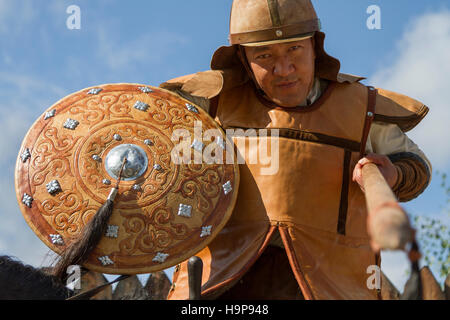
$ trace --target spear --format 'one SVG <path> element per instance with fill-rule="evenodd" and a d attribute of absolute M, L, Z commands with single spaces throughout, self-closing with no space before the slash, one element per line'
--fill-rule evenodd
<path fill-rule="evenodd" d="M 365 191 L 365 196 L 368 212 L 367 226 L 373 251 L 378 252 L 382 249 L 389 250 L 407 250 L 412 269 L 411 276 L 405 288 L 408 288 L 400 298 L 406 300 L 414 300 L 421 299 L 421 285 L 418 262 L 421 256 L 419 250 L 415 237 L 415 231 L 412 227 L 406 213 L 398 203 L 397 199 L 386 181 L 377 166 L 371 162 L 362 167 L 363 187 Z M 410 244 L 410 248 L 406 249 L 408 244 Z"/>
<path fill-rule="evenodd" d="M 368 163 L 362 167 L 363 187 L 365 191 L 365 195 L 368 212 L 368 231 L 371 238 L 371 246 L 374 251 L 379 251 L 379 249 L 398 250 L 403 250 L 407 244 L 413 242 L 415 231 L 411 226 L 407 214 L 398 203 L 396 197 L 376 165 L 372 163 Z"/>

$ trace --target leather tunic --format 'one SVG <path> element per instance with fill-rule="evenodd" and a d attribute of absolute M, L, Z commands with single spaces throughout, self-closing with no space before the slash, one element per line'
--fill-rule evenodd
<path fill-rule="evenodd" d="M 234 211 L 228 223 L 211 243 L 197 255 L 203 260 L 202 296 L 211 297 L 231 286 L 249 269 L 265 249 L 275 231 L 279 230 L 291 267 L 303 295 L 307 299 L 378 299 L 378 291 L 368 288 L 369 266 L 380 264 L 379 256 L 371 251 L 366 226 L 367 215 L 364 196 L 358 185 L 351 181 L 351 174 L 364 149 L 368 128 L 368 121 L 377 116 L 387 121 L 397 121 L 406 131 L 415 126 L 426 113 L 427 108 L 418 102 L 404 96 L 396 95 L 391 99 L 388 91 L 383 91 L 371 101 L 382 113 L 373 115 L 370 119 L 367 115 L 371 100 L 368 88 L 359 83 L 344 83 L 332 82 L 321 97 L 311 107 L 295 109 L 269 106 L 257 95 L 251 82 L 220 92 L 215 120 L 225 129 L 242 129 L 248 136 L 236 134 L 233 138 L 238 153 L 246 160 L 240 167 L 240 190 Z M 169 299 L 188 299 L 187 262 L 176 267 Z M 270 157 L 261 157 L 261 150 Z M 267 133 L 259 129 L 267 129 Z"/>

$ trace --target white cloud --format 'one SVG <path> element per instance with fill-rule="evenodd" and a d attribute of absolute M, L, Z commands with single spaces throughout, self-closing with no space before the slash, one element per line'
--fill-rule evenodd
<path fill-rule="evenodd" d="M 376 86 L 408 95 L 422 102 L 430 107 L 430 112 L 421 124 L 408 134 L 424 151 L 430 159 L 435 169 L 448 169 L 450 165 L 450 144 L 447 140 L 450 135 L 449 125 L 450 115 L 450 108 L 449 104 L 450 98 L 449 81 L 448 77 L 450 73 L 450 11 L 446 10 L 439 12 L 425 14 L 417 18 L 408 26 L 407 30 L 399 41 L 396 50 L 396 58 L 390 63 L 382 68 L 368 81 Z"/>
<path fill-rule="evenodd" d="M 408 134 L 421 148 L 429 158 L 435 169 L 446 171 L 450 166 L 450 144 L 448 140 L 450 133 L 449 127 L 450 113 L 450 95 L 448 75 L 450 74 L 450 11 L 446 10 L 440 12 L 424 14 L 411 22 L 403 36 L 398 42 L 394 59 L 382 68 L 369 79 L 370 83 L 376 86 L 408 95 L 424 103 L 430 108 L 430 112 L 420 125 Z M 382 270 L 401 293 L 408 278 L 406 271 L 410 271 L 410 264 L 404 252 L 398 251 L 382 251 Z M 424 266 L 423 260 L 419 265 Z M 440 280 L 439 275 L 434 275 Z"/>

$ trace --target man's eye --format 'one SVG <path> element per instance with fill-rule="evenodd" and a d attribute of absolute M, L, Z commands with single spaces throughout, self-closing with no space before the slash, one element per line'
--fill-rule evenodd
<path fill-rule="evenodd" d="M 271 57 L 271 55 L 269 54 L 263 54 L 259 55 L 255 58 L 259 60 L 263 59 L 267 59 Z"/>
<path fill-rule="evenodd" d="M 302 48 L 301 46 L 297 45 L 295 46 L 293 46 L 289 48 L 290 51 L 294 51 L 299 49 Z"/>

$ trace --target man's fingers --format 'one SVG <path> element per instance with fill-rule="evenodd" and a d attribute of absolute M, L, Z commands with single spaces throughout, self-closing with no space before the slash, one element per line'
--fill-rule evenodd
<path fill-rule="evenodd" d="M 364 165 L 370 163 L 374 163 L 378 165 L 382 165 L 386 163 L 386 157 L 383 155 L 371 153 L 367 155 L 358 162 L 362 165 Z"/>
<path fill-rule="evenodd" d="M 378 243 L 372 240 L 370 240 L 370 245 L 372 249 L 373 252 L 380 252 L 381 248 Z"/>
<path fill-rule="evenodd" d="M 358 163 L 357 163 L 353 171 L 352 181 L 358 183 L 358 184 L 363 192 L 364 192 L 364 189 L 362 185 L 362 166 Z"/>
<path fill-rule="evenodd" d="M 385 179 L 391 188 L 394 186 L 398 178 L 398 173 L 388 156 L 377 154 L 371 153 L 366 156 L 358 161 L 357 165 L 361 171 L 363 166 L 369 164 L 367 163 L 372 163 L 378 166 L 379 169 Z M 360 181 L 362 181 L 362 177 L 361 179 Z M 361 173 L 362 176 L 362 171 Z"/>
<path fill-rule="evenodd" d="M 352 179 L 355 183 L 357 181 L 358 171 L 362 170 L 361 169 L 361 165 L 358 164 L 360 163 L 357 163 L 353 171 Z"/>
<path fill-rule="evenodd" d="M 369 163 L 376 163 L 376 159 L 370 158 L 368 156 L 366 157 L 365 157 L 359 160 L 358 163 L 361 167 Z"/>

